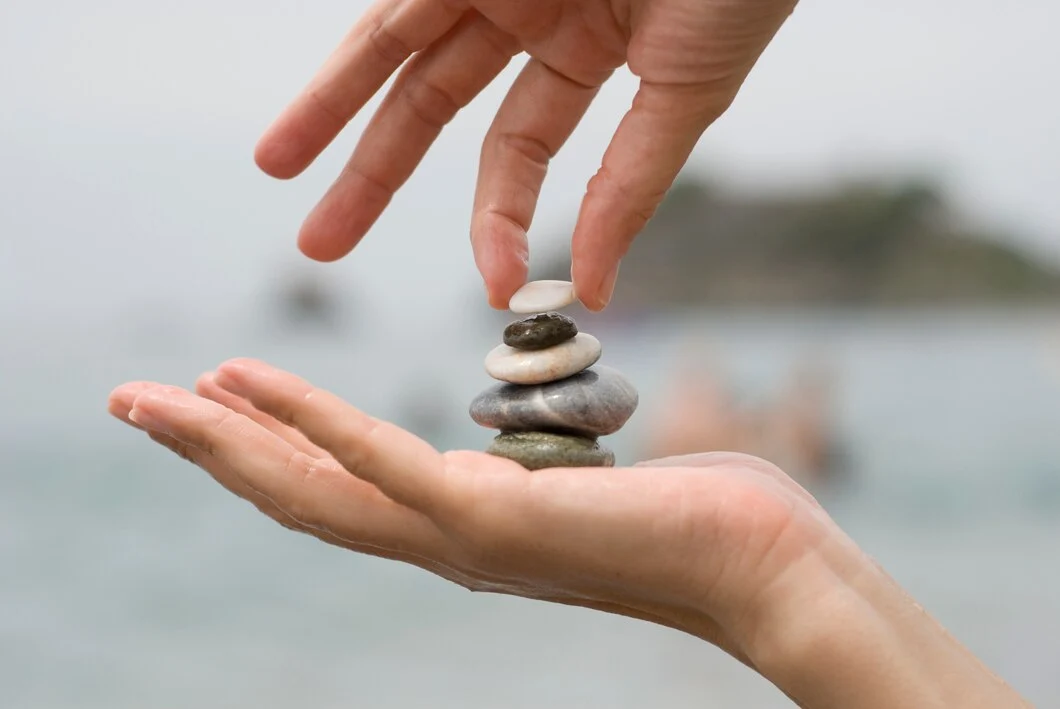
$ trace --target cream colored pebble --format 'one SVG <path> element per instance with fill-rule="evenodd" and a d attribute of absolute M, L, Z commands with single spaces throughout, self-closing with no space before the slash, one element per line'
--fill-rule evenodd
<path fill-rule="evenodd" d="M 566 307 L 576 301 L 572 282 L 555 280 L 540 280 L 527 283 L 518 290 L 509 301 L 509 308 L 511 312 L 519 314 L 527 314 L 538 313 L 556 310 Z"/>
<path fill-rule="evenodd" d="M 579 333 L 574 338 L 545 349 L 533 351 L 518 350 L 503 344 L 496 347 L 485 357 L 485 369 L 490 376 L 498 380 L 521 385 L 541 384 L 569 377 L 593 365 L 602 355 L 602 346 L 598 339 L 586 333 Z"/>

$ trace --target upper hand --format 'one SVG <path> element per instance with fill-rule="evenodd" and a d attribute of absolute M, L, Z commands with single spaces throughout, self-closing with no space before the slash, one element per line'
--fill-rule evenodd
<path fill-rule="evenodd" d="M 342 174 L 305 222 L 299 240 L 304 253 L 319 260 L 339 259 L 353 248 L 382 213 L 395 191 L 407 180 L 445 124 L 491 82 L 519 51 L 531 57 L 503 102 L 482 147 L 471 229 L 473 251 L 494 307 L 502 308 L 527 277 L 527 234 L 549 162 L 576 127 L 601 85 L 624 63 L 641 80 L 637 96 L 617 130 L 585 195 L 572 239 L 572 276 L 579 299 L 592 310 L 604 308 L 611 296 L 620 259 L 655 210 L 706 128 L 726 110 L 759 56 L 798 0 L 436 0 L 377 0 L 311 81 L 261 139 L 255 155 L 260 168 L 274 177 L 291 178 L 305 169 L 399 67 L 398 77 L 366 129 Z"/>

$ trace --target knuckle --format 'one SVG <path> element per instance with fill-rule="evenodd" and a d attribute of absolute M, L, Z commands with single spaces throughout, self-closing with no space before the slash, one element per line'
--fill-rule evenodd
<path fill-rule="evenodd" d="M 313 460 L 301 452 L 292 452 L 285 462 L 282 475 L 286 479 L 292 482 L 290 494 L 282 506 L 282 511 L 299 524 L 310 527 L 315 527 L 318 521 L 318 512 L 315 505 L 311 503 L 312 497 L 309 491 L 315 477 Z"/>
<path fill-rule="evenodd" d="M 384 21 L 380 18 L 368 34 L 367 38 L 370 46 L 380 59 L 387 63 L 396 67 L 402 63 L 412 54 L 412 50 L 387 27 Z"/>
<path fill-rule="evenodd" d="M 297 407 L 294 402 L 287 400 L 277 400 L 268 407 L 267 413 L 281 423 L 290 426 L 294 428 L 298 428 L 298 418 Z"/>
<path fill-rule="evenodd" d="M 221 437 L 240 438 L 246 433 L 248 418 L 229 409 L 225 409 L 216 417 L 211 431 L 204 431 L 196 442 L 197 446 L 211 456 L 216 456 L 216 439 Z"/>
<path fill-rule="evenodd" d="M 333 461 L 316 459 L 301 452 L 294 452 L 286 462 L 284 475 L 294 481 L 293 490 L 282 510 L 307 532 L 312 534 L 321 533 L 331 534 L 334 522 L 321 507 L 320 502 L 328 496 L 328 489 L 336 484 L 337 476 L 347 475 L 345 471 Z"/>
<path fill-rule="evenodd" d="M 378 200 L 387 200 L 393 196 L 401 185 L 400 180 L 393 175 L 387 175 L 385 170 L 360 164 L 355 158 L 344 170 L 344 175 L 353 175 L 360 180 L 367 189 L 364 197 L 365 201 Z"/>
<path fill-rule="evenodd" d="M 193 464 L 197 464 L 195 457 L 189 444 L 177 441 L 175 441 L 170 447 L 177 456 L 185 461 Z"/>
<path fill-rule="evenodd" d="M 521 47 L 515 36 L 503 30 L 495 24 L 478 15 L 480 19 L 477 25 L 478 35 L 482 40 L 497 56 L 509 58 L 517 53 Z"/>
<path fill-rule="evenodd" d="M 317 87 L 308 90 L 307 94 L 309 98 L 318 109 L 338 125 L 341 126 L 345 125 L 349 119 L 348 112 L 327 93 Z"/>
<path fill-rule="evenodd" d="M 281 423 L 296 429 L 301 429 L 302 414 L 307 406 L 312 406 L 312 400 L 316 392 L 315 388 L 310 387 L 300 395 L 288 392 L 271 396 L 260 402 L 254 402 L 261 410 Z"/>
<path fill-rule="evenodd" d="M 441 128 L 451 121 L 462 105 L 449 92 L 428 80 L 410 75 L 409 79 L 400 94 L 404 99 L 412 113 L 423 123 L 434 128 Z"/>
<path fill-rule="evenodd" d="M 556 152 L 549 145 L 542 140 L 526 134 L 506 132 L 499 135 L 497 141 L 500 148 L 511 152 L 524 158 L 533 164 L 542 167 L 547 167 Z"/>
<path fill-rule="evenodd" d="M 361 478 L 368 469 L 370 465 L 372 453 L 375 447 L 375 440 L 383 430 L 383 422 L 370 416 L 366 416 L 356 424 L 357 428 L 344 440 L 341 450 L 337 452 L 336 457 L 348 473 Z"/>
<path fill-rule="evenodd" d="M 621 177 L 613 170 L 605 165 L 600 168 L 590 181 L 587 190 L 588 198 L 598 201 L 616 205 L 632 223 L 631 228 L 638 231 L 652 218 L 668 192 L 668 185 L 660 187 L 640 181 Z"/>

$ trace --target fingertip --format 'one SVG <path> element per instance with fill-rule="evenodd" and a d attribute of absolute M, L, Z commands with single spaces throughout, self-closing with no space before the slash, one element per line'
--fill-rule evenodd
<path fill-rule="evenodd" d="M 181 399 L 195 395 L 179 387 L 164 385 L 157 385 L 146 389 L 137 394 L 128 413 L 127 419 L 141 428 L 169 434 L 169 427 L 166 422 L 167 407 L 171 407 Z"/>
<path fill-rule="evenodd" d="M 582 203 L 571 241 L 572 277 L 576 295 L 589 311 L 598 312 L 606 308 L 612 299 L 621 263 L 632 243 L 650 217 L 644 210 L 635 210 L 630 204 L 621 202 L 622 190 L 615 190 L 603 176 L 607 172 L 603 170 L 591 181 Z"/>
<path fill-rule="evenodd" d="M 512 283 L 517 279 L 507 279 L 498 283 L 492 288 L 487 285 L 488 304 L 492 309 L 500 311 L 508 311 L 511 298 L 525 280 L 525 278 L 519 279 L 519 283 L 515 285 Z"/>
<path fill-rule="evenodd" d="M 594 297 L 591 297 L 580 300 L 587 310 L 594 313 L 598 313 L 604 310 L 607 304 L 606 302 L 602 302 L 598 299 Z"/>
<path fill-rule="evenodd" d="M 233 357 L 220 364 L 215 372 L 215 376 L 224 373 L 233 373 L 254 371 L 267 373 L 278 370 L 260 359 L 249 357 Z"/>
<path fill-rule="evenodd" d="M 506 309 L 506 306 L 503 301 L 503 297 L 495 293 L 489 291 L 487 286 L 487 304 L 491 309 L 500 311 Z"/>
<path fill-rule="evenodd" d="M 276 140 L 266 134 L 255 146 L 253 157 L 255 163 L 260 170 L 269 176 L 281 180 L 290 180 L 303 172 L 306 166 L 298 163 L 293 157 L 291 146 Z"/>
<path fill-rule="evenodd" d="M 221 364 L 214 374 L 213 382 L 217 386 L 232 394 L 245 398 L 250 398 L 264 390 L 275 390 L 286 386 L 297 385 L 310 385 L 298 377 L 259 360 L 251 358 L 234 358 Z"/>
<path fill-rule="evenodd" d="M 115 388 L 110 394 L 108 398 L 108 404 L 127 404 L 131 406 L 133 401 L 144 392 L 150 389 L 160 386 L 157 382 L 149 381 L 131 381 L 123 384 Z"/>
<path fill-rule="evenodd" d="M 304 230 L 299 234 L 297 242 L 298 250 L 309 259 L 322 263 L 331 263 L 339 260 L 350 253 L 353 247 L 339 247 L 335 242 L 322 237 L 316 233 L 308 233 Z"/>
<path fill-rule="evenodd" d="M 146 381 L 130 381 L 122 384 L 114 388 L 109 394 L 108 401 L 122 400 L 130 397 L 134 397 L 141 392 L 149 388 L 158 385 L 154 382 Z"/>
<path fill-rule="evenodd" d="M 180 387 L 158 384 L 140 391 L 135 397 L 133 401 L 133 409 L 140 408 L 144 406 L 152 406 L 161 403 L 169 402 L 176 398 L 187 396 L 195 396 L 190 392 Z"/>
<path fill-rule="evenodd" d="M 585 308 L 594 313 L 602 311 L 608 303 L 608 299 L 601 298 L 601 277 L 598 272 L 601 264 L 582 258 L 572 257 L 572 269 L 571 274 L 575 295 Z"/>
<path fill-rule="evenodd" d="M 595 313 L 601 311 L 606 307 L 607 303 L 601 300 L 598 293 L 599 289 L 595 284 L 599 279 L 595 278 L 590 275 L 574 275 L 577 273 L 572 270 L 572 279 L 574 286 L 575 298 L 588 310 Z"/>
<path fill-rule="evenodd" d="M 595 292 L 594 306 L 599 310 L 603 310 L 611 301 L 613 297 L 621 264 L 621 260 L 617 260 L 609 269 L 605 274 Z"/>
<path fill-rule="evenodd" d="M 300 230 L 297 239 L 297 247 L 301 253 L 312 260 L 324 263 L 330 263 L 338 260 L 347 255 L 352 249 L 356 242 L 321 219 L 317 214 L 320 206 L 307 217 Z"/>
<path fill-rule="evenodd" d="M 211 378 L 212 384 L 231 393 L 240 394 L 245 387 L 248 376 L 268 365 L 251 358 L 233 358 L 219 365 Z"/>
<path fill-rule="evenodd" d="M 135 381 L 122 384 L 114 389 L 108 396 L 107 407 L 108 413 L 118 419 L 127 422 L 130 412 L 137 397 L 144 391 L 156 385 L 156 383 L 147 381 Z"/>
<path fill-rule="evenodd" d="M 255 147 L 254 156 L 255 162 L 263 172 L 277 179 L 290 179 L 299 175 L 310 165 L 336 136 L 344 124 L 300 99 L 294 102 L 262 135 Z"/>
<path fill-rule="evenodd" d="M 209 371 L 201 374 L 196 380 L 194 387 L 194 389 L 198 394 L 203 395 L 207 392 L 214 391 L 219 388 L 215 381 L 216 377 L 216 372 Z"/>
<path fill-rule="evenodd" d="M 260 136 L 254 150 L 254 161 L 261 170 L 271 177 L 284 180 L 293 178 L 305 170 L 312 160 L 312 156 L 305 158 L 304 149 L 307 137 L 304 133 L 300 136 L 297 127 L 297 122 L 292 121 L 291 111 L 289 107 L 285 112 L 275 119 Z"/>
<path fill-rule="evenodd" d="M 510 300 L 515 293 L 526 281 L 526 269 L 509 271 L 494 281 L 494 286 L 488 290 L 490 307 L 496 310 L 505 311 L 510 309 Z"/>
<path fill-rule="evenodd" d="M 529 269 L 529 252 L 526 232 L 515 221 L 490 211 L 477 219 L 472 231 L 472 245 L 476 264 L 484 279 L 489 305 L 496 310 L 507 310 L 512 296 L 526 281 Z"/>
<path fill-rule="evenodd" d="M 372 227 L 389 204 L 393 196 L 392 189 L 357 172 L 346 172 L 336 182 L 308 216 L 301 227 L 298 237 L 298 247 L 303 254 L 314 260 L 322 262 L 332 262 L 342 258 L 352 251 Z"/>
<path fill-rule="evenodd" d="M 247 414 L 241 407 L 249 405 L 244 398 L 220 385 L 217 381 L 217 374 L 213 372 L 207 372 L 200 376 L 196 383 L 195 391 L 201 397 L 217 403 L 237 413 Z"/>
<path fill-rule="evenodd" d="M 475 263 L 484 280 L 489 306 L 496 310 L 508 310 L 510 300 L 517 290 L 525 284 L 529 270 L 529 259 L 528 240 L 525 230 L 511 219 L 495 212 L 488 212 L 481 215 L 474 221 L 471 238 Z"/>

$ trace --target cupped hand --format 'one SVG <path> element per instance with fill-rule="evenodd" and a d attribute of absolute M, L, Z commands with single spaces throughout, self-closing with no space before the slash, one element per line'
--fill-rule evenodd
<path fill-rule="evenodd" d="M 110 412 L 211 474 L 219 483 L 282 525 L 354 551 L 411 563 L 467 588 L 589 607 L 671 626 L 711 641 L 752 667 L 764 626 L 773 629 L 794 589 L 803 594 L 816 590 L 827 547 L 842 537 L 811 496 L 769 463 L 742 455 L 722 453 L 660 460 L 628 468 L 527 470 L 513 462 L 470 450 L 441 453 L 410 433 L 372 417 L 295 376 L 253 360 L 233 360 L 198 379 L 197 394 L 171 386 L 136 381 L 117 388 L 110 398 Z"/>
<path fill-rule="evenodd" d="M 592 310 L 603 309 L 611 297 L 621 258 L 661 201 L 705 129 L 726 110 L 758 58 L 798 0 L 381 0 L 370 8 L 303 91 L 262 137 L 255 155 L 261 169 L 278 178 L 292 178 L 305 169 L 398 69 L 397 78 L 367 127 L 341 175 L 307 219 L 299 239 L 303 252 L 317 260 L 334 260 L 347 254 L 363 237 L 413 171 L 446 123 L 497 77 L 515 55 L 524 51 L 530 58 L 502 104 L 483 142 L 471 227 L 473 251 L 494 307 L 502 308 L 527 276 L 527 236 L 549 162 L 573 132 L 602 84 L 623 64 L 641 80 L 635 99 L 617 129 L 582 202 L 572 240 L 572 276 L 579 299 Z"/>

